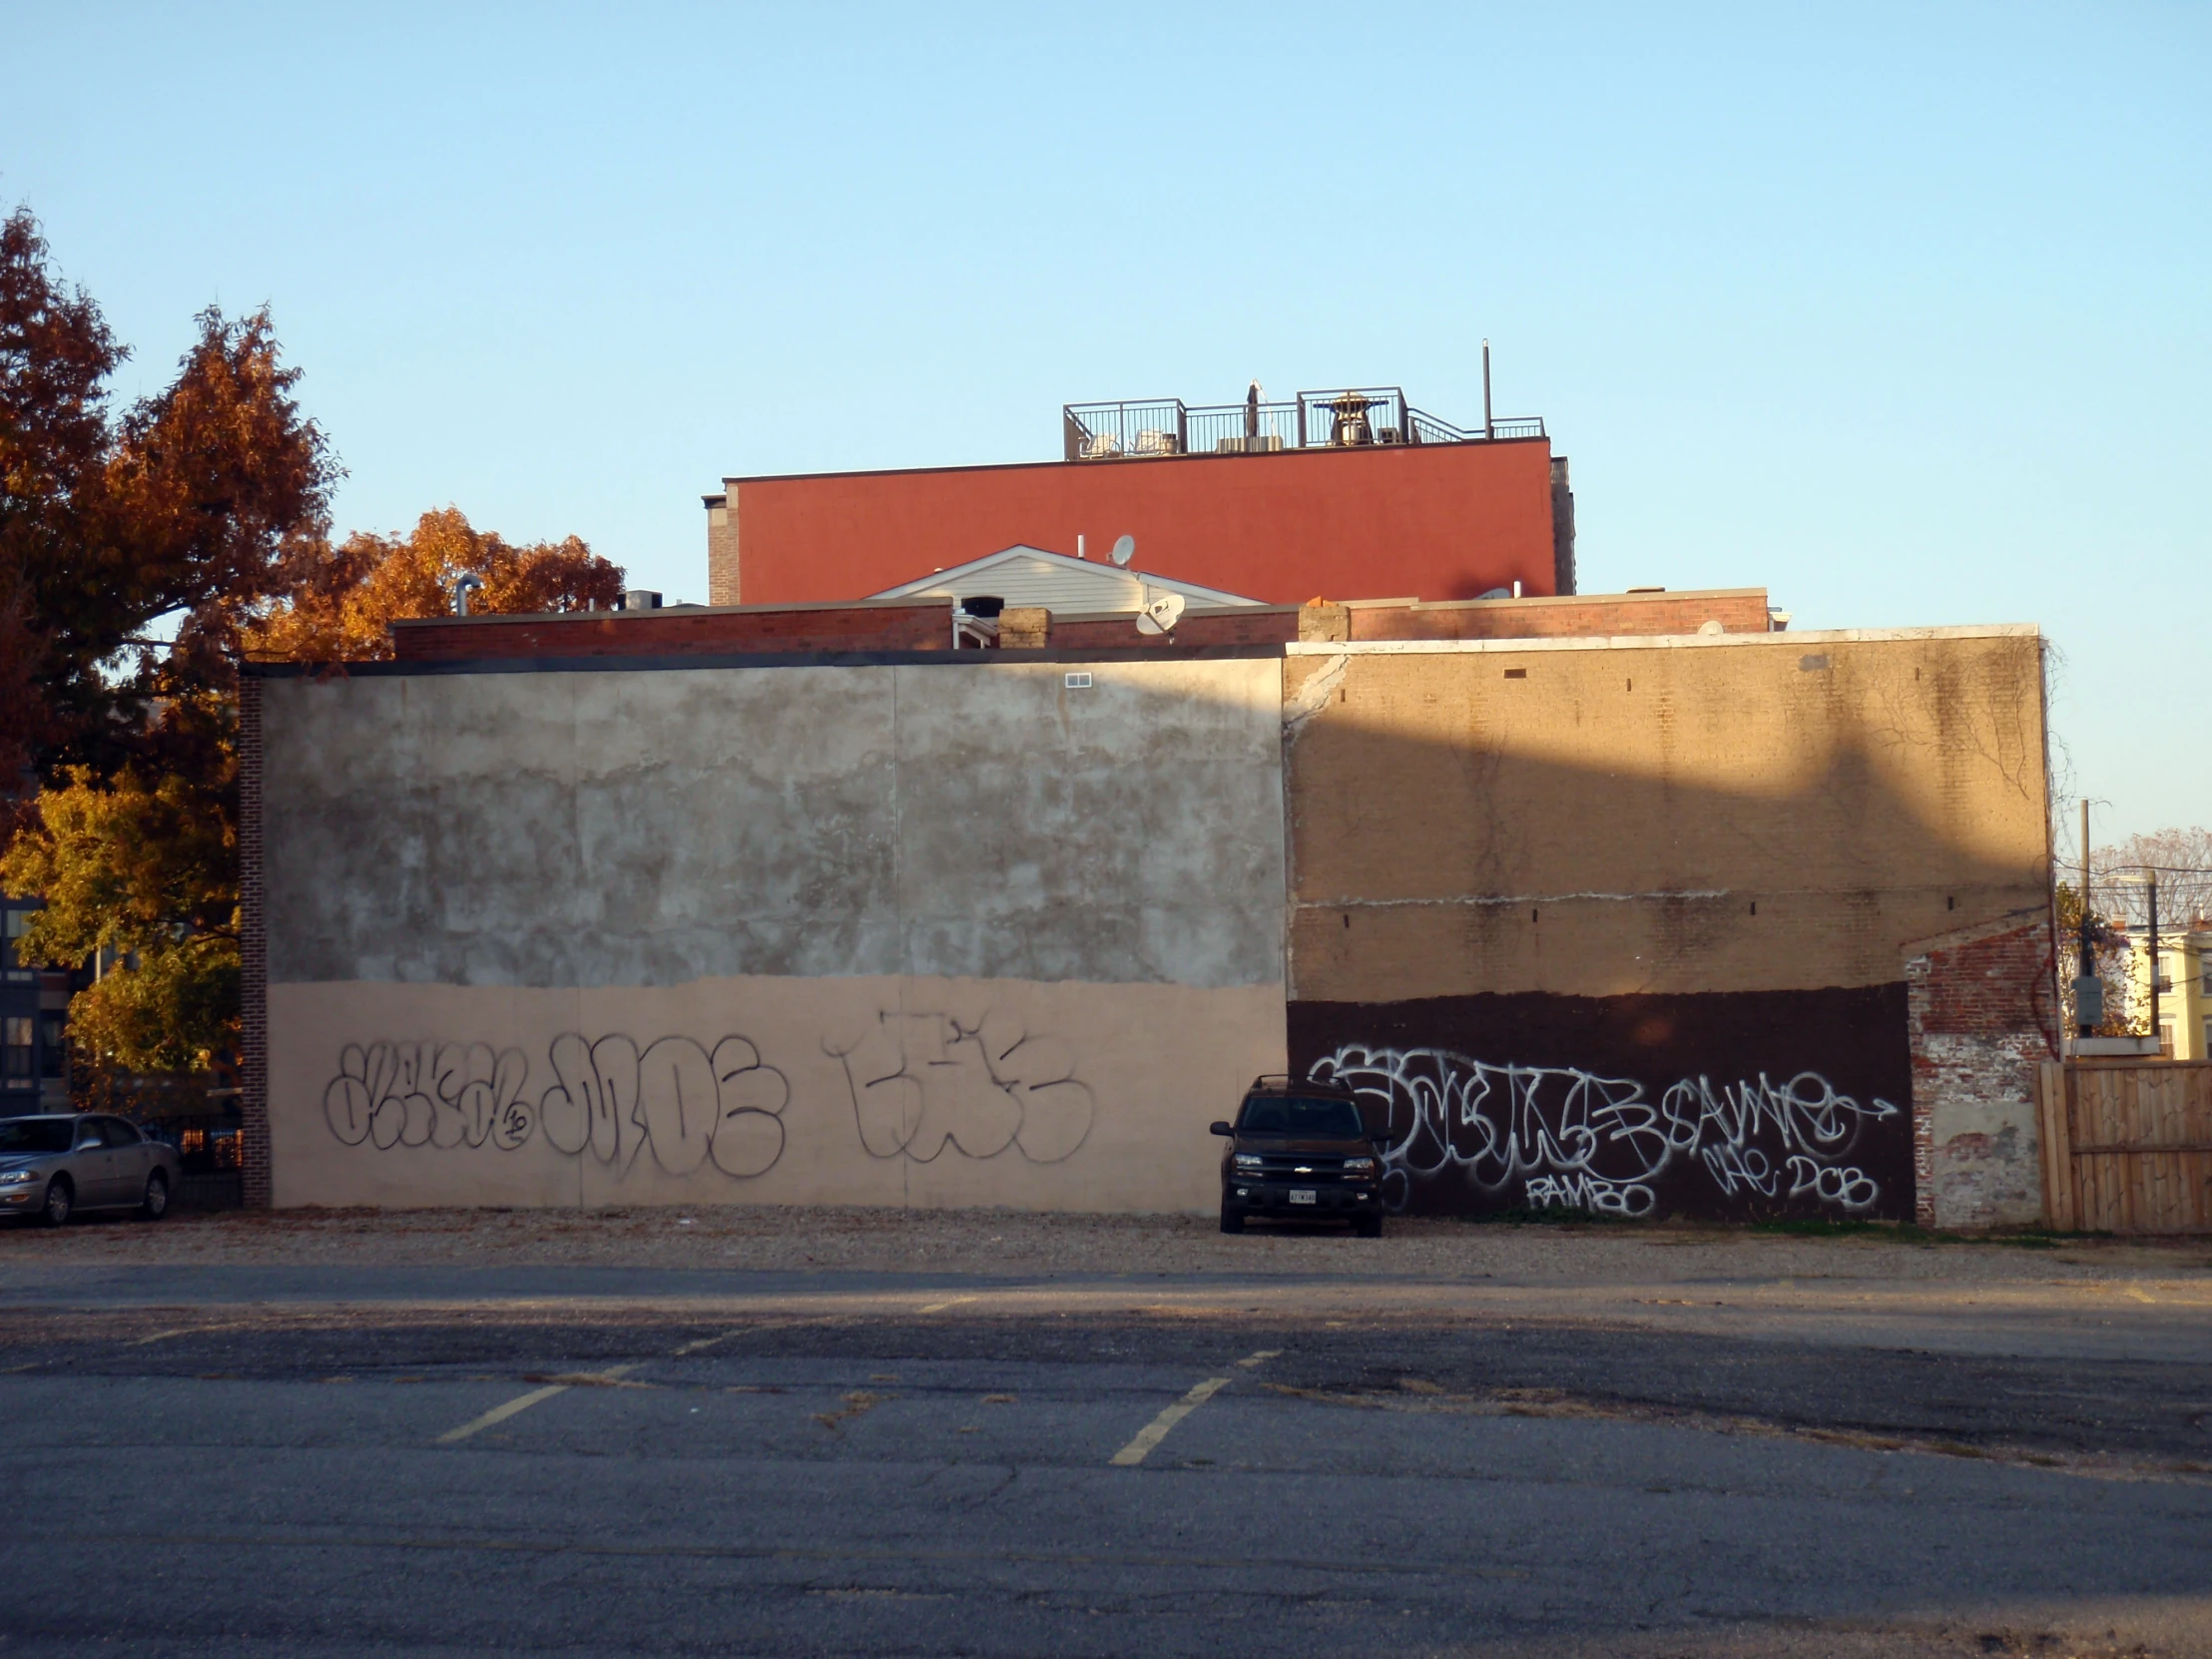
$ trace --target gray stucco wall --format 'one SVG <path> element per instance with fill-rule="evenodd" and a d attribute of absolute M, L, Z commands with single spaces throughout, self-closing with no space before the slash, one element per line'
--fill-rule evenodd
<path fill-rule="evenodd" d="M 1283 976 L 1279 662 L 1258 660 L 1097 665 L 1089 690 L 1069 690 L 1060 666 L 992 661 L 860 668 L 720 668 L 271 679 L 266 688 L 267 910 L 272 983 L 366 981 L 477 986 L 671 986 L 711 977 L 874 975 L 1227 986 L 1271 984 Z"/>

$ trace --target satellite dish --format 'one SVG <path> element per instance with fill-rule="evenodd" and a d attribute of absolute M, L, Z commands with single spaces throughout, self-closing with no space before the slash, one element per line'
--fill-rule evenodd
<path fill-rule="evenodd" d="M 1116 541 L 1111 550 L 1111 560 L 1117 566 L 1126 567 L 1132 562 L 1135 553 L 1136 545 L 1133 535 L 1123 534 Z"/>
<path fill-rule="evenodd" d="M 1147 587 L 1143 592 L 1144 603 L 1136 619 L 1137 630 L 1142 634 L 1155 635 L 1170 633 L 1187 606 L 1183 595 L 1171 592 L 1157 593 Z"/>

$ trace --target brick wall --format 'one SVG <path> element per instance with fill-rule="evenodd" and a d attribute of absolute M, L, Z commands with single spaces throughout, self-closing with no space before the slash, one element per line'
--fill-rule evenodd
<path fill-rule="evenodd" d="M 264 877 L 263 747 L 263 680 L 249 672 L 242 677 L 240 689 L 240 802 L 242 1024 L 242 1135 L 244 1204 L 251 1209 L 270 1207 L 272 1199 L 268 1071 L 268 959 Z"/>
<path fill-rule="evenodd" d="M 1357 603 L 1351 607 L 1353 640 L 1460 640 L 1563 637 L 1574 638 L 1694 634 L 1713 621 L 1727 634 L 1769 632 L 1768 597 L 1764 588 L 1692 592 L 1533 598 L 1396 606 Z"/>
<path fill-rule="evenodd" d="M 1972 1229 L 2033 1223 L 2043 1214 L 2035 1105 L 2038 1066 L 2059 1054 L 2052 921 L 2047 909 L 2005 917 L 1986 925 L 1916 942 L 1906 947 L 1918 1220 L 1925 1226 Z"/>
<path fill-rule="evenodd" d="M 1135 613 L 1051 617 L 1047 642 L 1053 650 L 1122 649 L 1133 647 L 1192 647 L 1226 645 L 1279 645 L 1299 638 L 1298 607 L 1253 607 L 1228 610 L 1186 612 L 1170 635 L 1140 634 L 1135 627 Z"/>
<path fill-rule="evenodd" d="M 571 613 L 548 616 L 459 618 L 404 622 L 393 625 L 394 656 L 403 661 L 447 661 L 516 658 L 555 659 L 600 656 L 938 649 L 950 647 L 949 604 L 933 600 L 925 604 L 836 607 L 785 607 L 755 610 L 684 609 L 635 613 Z"/>
<path fill-rule="evenodd" d="M 742 589 L 739 540 L 738 489 L 732 485 L 722 497 L 706 498 L 709 517 L 708 604 L 712 606 L 735 606 L 742 603 Z"/>
<path fill-rule="evenodd" d="M 707 653 L 949 650 L 949 606 L 939 599 L 925 602 L 683 609 L 634 614 L 605 613 L 424 619 L 393 624 L 394 655 L 405 662 Z M 1365 602 L 1319 608 L 1345 620 L 1354 641 L 1619 637 L 1691 634 L 1714 620 L 1728 633 L 1766 632 L 1768 624 L 1764 589 L 1669 595 L 1614 595 L 1422 604 Z M 1317 607 L 1286 605 L 1186 612 L 1171 635 L 1139 634 L 1133 613 L 1047 615 L 1044 645 L 1064 650 L 1281 644 L 1302 639 L 1302 615 L 1311 623 Z"/>

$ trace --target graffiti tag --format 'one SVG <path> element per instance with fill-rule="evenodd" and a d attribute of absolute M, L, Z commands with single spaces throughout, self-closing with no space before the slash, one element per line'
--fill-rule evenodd
<path fill-rule="evenodd" d="M 1435 1048 L 1399 1049 L 1347 1045 L 1312 1068 L 1314 1077 L 1348 1084 L 1387 1113 L 1384 1190 L 1393 1206 L 1403 1208 L 1414 1179 L 1457 1170 L 1478 1192 L 1539 1207 L 1565 1207 L 1618 1216 L 1649 1215 L 1658 1201 L 1652 1182 L 1678 1164 L 1703 1171 L 1724 1196 L 1804 1197 L 1857 1212 L 1880 1198 L 1880 1185 L 1848 1160 L 1868 1124 L 1896 1116 L 1900 1108 L 1878 1098 L 1862 1104 L 1810 1070 L 1777 1084 L 1766 1075 L 1717 1086 L 1706 1076 L 1675 1082 L 1651 1101 L 1641 1080 L 1605 1077 L 1579 1068 L 1498 1065 Z"/>
<path fill-rule="evenodd" d="M 1061 1038 L 1029 1034 L 1021 1024 L 994 1012 L 966 1020 L 952 1014 L 885 1011 L 859 1032 L 824 1046 L 843 1067 L 862 1145 L 871 1156 L 933 1162 L 948 1146 L 968 1158 L 993 1158 L 1011 1148 L 1032 1163 L 1056 1163 L 1078 1151 L 1091 1129 L 1095 1104 L 1090 1086 L 1076 1079 L 1074 1052 Z"/>
<path fill-rule="evenodd" d="M 727 1035 L 710 1051 L 688 1036 L 663 1037 L 641 1050 L 631 1036 L 616 1034 L 590 1041 L 573 1032 L 554 1039 L 548 1058 L 554 1080 L 534 1104 L 525 1096 L 529 1064 L 517 1047 L 496 1053 L 486 1043 L 385 1042 L 345 1046 L 322 1104 L 332 1134 L 345 1145 L 467 1147 L 521 1148 L 540 1128 L 557 1153 L 591 1156 L 627 1175 L 642 1151 L 670 1175 L 690 1175 L 710 1160 L 723 1174 L 743 1179 L 767 1172 L 783 1155 L 789 1084 L 745 1036 Z"/>

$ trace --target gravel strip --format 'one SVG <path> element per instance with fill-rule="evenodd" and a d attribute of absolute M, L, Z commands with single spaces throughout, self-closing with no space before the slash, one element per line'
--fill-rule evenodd
<path fill-rule="evenodd" d="M 1757 1278 L 1847 1278 L 1957 1284 L 2212 1276 L 2212 1240 L 2064 1242 L 2053 1247 L 2000 1242 L 1929 1242 L 1878 1231 L 1827 1236 L 1803 1236 L 1667 1224 L 1540 1225 L 1397 1218 L 1381 1241 L 1354 1240 L 1340 1231 L 1260 1230 L 1225 1238 L 1210 1218 L 892 1209 L 702 1206 L 591 1210 L 298 1210 L 174 1216 L 157 1226 L 123 1218 L 87 1218 L 57 1232 L 23 1225 L 0 1227 L 0 1265 L 537 1265 L 943 1273 L 1022 1277 L 1087 1274 L 1373 1274 L 1409 1279 L 1595 1284 Z"/>

